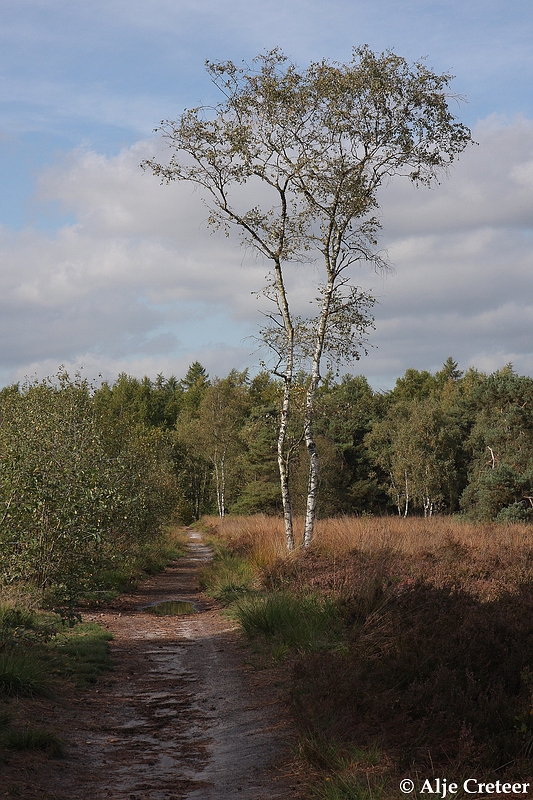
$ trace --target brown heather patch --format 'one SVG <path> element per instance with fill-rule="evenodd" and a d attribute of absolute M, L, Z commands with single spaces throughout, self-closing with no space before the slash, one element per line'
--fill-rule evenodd
<path fill-rule="evenodd" d="M 206 518 L 206 524 L 235 551 L 247 556 L 264 571 L 266 587 L 312 588 L 345 597 L 360 594 L 361 587 L 379 584 L 383 590 L 394 586 L 403 588 L 422 580 L 436 587 L 464 591 L 481 600 L 488 601 L 533 581 L 533 526 L 523 525 L 469 524 L 450 518 L 438 517 L 427 520 L 416 518 L 372 517 L 319 520 L 313 547 L 307 552 L 297 551 L 289 556 L 285 550 L 283 520 L 259 514 L 253 517 Z M 304 520 L 296 519 L 295 524 L 297 542 L 301 539 Z"/>
<path fill-rule="evenodd" d="M 294 667 L 291 692 L 294 717 L 305 741 L 324 742 L 324 748 L 378 750 L 382 755 L 381 774 L 392 788 L 399 774 L 471 776 L 531 780 L 533 748 L 533 525 L 467 524 L 454 519 L 345 518 L 319 521 L 314 545 L 308 552 L 284 553 L 282 519 L 260 518 L 229 518 L 217 524 L 217 535 L 261 566 L 265 589 L 304 593 L 323 593 L 336 600 L 345 626 L 345 647 L 300 656 Z"/>

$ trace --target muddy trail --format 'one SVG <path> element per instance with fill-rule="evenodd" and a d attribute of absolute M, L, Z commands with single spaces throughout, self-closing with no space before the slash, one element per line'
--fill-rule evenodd
<path fill-rule="evenodd" d="M 33 721 L 42 716 L 46 724 L 61 734 L 68 744 L 67 759 L 50 761 L 43 757 L 8 765 L 0 797 L 50 798 L 56 800 L 276 800 L 301 797 L 298 781 L 290 775 L 290 725 L 268 671 L 254 671 L 246 662 L 246 651 L 235 628 L 198 588 L 198 571 L 211 557 L 209 548 L 202 543 L 200 534 L 189 532 L 189 554 L 162 573 L 147 580 L 133 593 L 122 596 L 103 612 L 86 613 L 83 618 L 95 620 L 106 626 L 114 637 L 111 644 L 114 670 L 101 677 L 95 689 L 73 693 L 52 706 L 33 704 Z M 179 616 L 156 616 L 145 608 L 168 599 L 192 602 L 196 613 Z"/>

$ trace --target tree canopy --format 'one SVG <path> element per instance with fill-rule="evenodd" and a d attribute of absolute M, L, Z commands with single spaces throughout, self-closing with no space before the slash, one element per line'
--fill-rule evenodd
<path fill-rule="evenodd" d="M 365 45 L 356 49 L 347 65 L 321 60 L 300 71 L 278 48 L 258 56 L 250 67 L 238 67 L 232 62 L 207 62 L 208 73 L 225 98 L 216 107 L 199 107 L 184 111 L 176 121 L 162 122 L 160 130 L 174 152 L 166 165 L 153 160 L 143 163 L 164 181 L 185 180 L 201 186 L 209 209 L 209 224 L 215 229 L 238 230 L 245 244 L 257 250 L 272 266 L 264 293 L 271 304 L 261 336 L 274 355 L 272 370 L 285 384 L 278 431 L 278 460 L 288 548 L 294 547 L 289 479 L 291 449 L 287 441 L 295 367 L 304 365 L 309 373 L 302 427 L 309 459 L 308 487 L 304 544 L 310 544 L 313 534 L 318 488 L 318 454 L 313 425 L 323 357 L 331 364 L 356 360 L 364 353 L 368 335 L 373 326 L 373 297 L 359 288 L 352 267 L 365 261 L 381 269 L 387 266 L 378 248 L 378 190 L 385 180 L 401 174 L 416 184 L 432 185 L 471 141 L 470 131 L 454 117 L 449 108 L 451 74 L 437 75 L 421 61 L 411 64 L 391 51 L 376 55 Z M 313 311 L 307 318 L 296 314 L 288 291 L 287 270 L 293 262 L 313 264 L 319 277 L 308 280 Z M 256 188 L 252 205 L 243 184 Z"/>

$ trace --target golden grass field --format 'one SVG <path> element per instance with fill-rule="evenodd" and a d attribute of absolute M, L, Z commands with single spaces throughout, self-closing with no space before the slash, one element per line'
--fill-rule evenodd
<path fill-rule="evenodd" d="M 412 517 L 378 517 L 364 516 L 331 518 L 317 521 L 313 548 L 320 553 L 341 555 L 356 549 L 368 552 L 387 548 L 406 554 L 413 554 L 422 551 L 436 552 L 452 540 L 465 547 L 496 553 L 501 549 L 533 547 L 533 526 L 524 524 L 468 523 L 452 517 L 436 516 L 428 519 Z M 282 518 L 259 514 L 252 516 L 203 517 L 205 524 L 211 528 L 216 528 L 218 535 L 229 542 L 241 542 L 259 562 L 267 563 L 286 555 L 283 522 Z M 301 542 L 303 537 L 303 518 L 299 517 L 294 522 L 296 542 Z"/>
<path fill-rule="evenodd" d="M 472 589 L 477 596 L 491 599 L 496 588 L 511 590 L 517 585 L 533 581 L 533 526 L 522 524 L 468 523 L 454 517 L 404 518 L 390 517 L 345 517 L 317 520 L 314 542 L 304 561 L 311 562 L 306 572 L 347 568 L 357 556 L 374 565 L 394 562 L 398 580 L 405 576 L 421 578 L 440 585 L 458 581 L 462 589 Z M 283 519 L 264 515 L 236 516 L 204 518 L 204 523 L 234 550 L 241 552 L 260 568 L 269 570 L 283 562 L 301 562 L 302 548 L 289 555 L 285 545 Z M 296 542 L 302 542 L 303 519 L 298 517 L 295 521 Z"/>

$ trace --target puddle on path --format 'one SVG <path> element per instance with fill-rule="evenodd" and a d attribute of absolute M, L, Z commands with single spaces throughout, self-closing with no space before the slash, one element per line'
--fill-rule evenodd
<path fill-rule="evenodd" d="M 177 600 L 172 600 L 170 601 L 164 601 L 143 608 L 142 610 L 148 613 L 163 616 L 185 615 L 197 613 L 197 611 L 192 602 Z"/>

